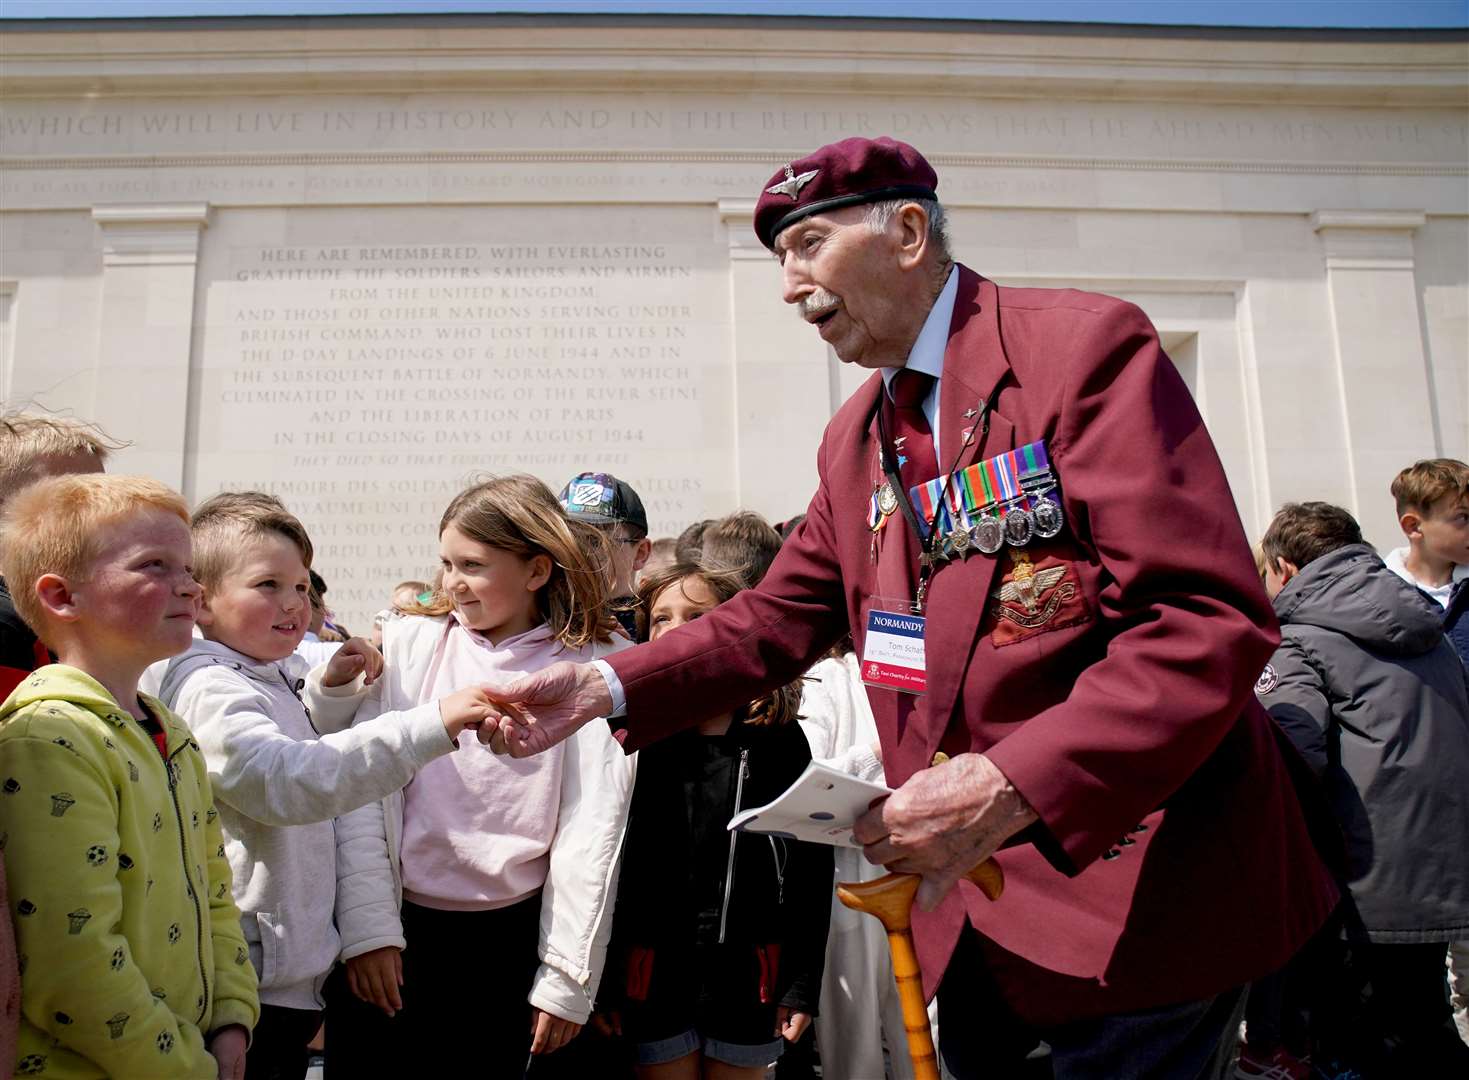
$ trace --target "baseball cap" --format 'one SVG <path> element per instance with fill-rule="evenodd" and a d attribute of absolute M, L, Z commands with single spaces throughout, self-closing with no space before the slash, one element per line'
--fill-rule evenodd
<path fill-rule="evenodd" d="M 575 477 L 560 491 L 559 500 L 569 517 L 594 525 L 627 524 L 645 535 L 649 532 L 647 516 L 641 499 L 630 485 L 606 473 L 596 472 L 582 472 Z"/>

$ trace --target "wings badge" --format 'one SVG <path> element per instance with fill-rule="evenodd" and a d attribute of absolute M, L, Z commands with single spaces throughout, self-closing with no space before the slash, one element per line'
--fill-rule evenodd
<path fill-rule="evenodd" d="M 1069 564 L 1037 568 L 1025 551 L 1011 548 L 1012 569 L 992 597 L 997 602 L 993 612 L 1000 623 L 1009 622 L 1021 633 L 1038 630 L 1051 624 L 1066 605 L 1077 598 L 1077 584 L 1065 579 Z"/>
<path fill-rule="evenodd" d="M 998 598 L 1003 602 L 1021 604 L 1029 614 L 1036 612 L 1040 608 L 1039 597 L 1056 585 L 1065 574 L 1066 566 L 1058 566 L 1032 572 L 1022 576 L 1018 566 L 1013 580 L 1004 583 L 998 593 Z"/>
<path fill-rule="evenodd" d="M 785 179 L 767 188 L 766 192 L 773 195 L 786 195 L 794 201 L 798 199 L 801 189 L 815 177 L 820 170 L 811 170 L 797 175 L 788 163 L 784 168 L 785 172 Z"/>

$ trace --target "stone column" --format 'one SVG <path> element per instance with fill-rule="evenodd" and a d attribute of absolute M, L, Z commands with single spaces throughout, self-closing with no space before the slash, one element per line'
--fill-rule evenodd
<path fill-rule="evenodd" d="M 1402 543 L 1388 489 L 1394 475 L 1413 461 L 1435 455 L 1439 440 L 1420 316 L 1414 268 L 1414 234 L 1427 220 L 1423 212 L 1348 210 L 1314 212 L 1310 221 L 1323 243 L 1332 328 L 1335 368 L 1349 451 L 1346 462 L 1353 499 L 1352 512 L 1358 517 L 1368 541 L 1383 549 Z"/>
<path fill-rule="evenodd" d="M 817 483 L 815 460 L 821 434 L 834 409 L 826 344 L 781 299 L 779 274 L 770 252 L 762 246 L 753 233 L 754 200 L 719 200 L 717 209 L 729 237 L 731 341 L 734 376 L 737 489 L 740 507 L 758 511 L 774 522 L 804 511 Z"/>
<path fill-rule="evenodd" d="M 92 215 L 100 227 L 103 261 L 95 397 L 91 416 L 105 431 L 132 444 L 118 456 L 121 470 L 151 476 L 181 490 L 185 481 L 186 441 L 189 417 L 189 378 L 199 240 L 208 218 L 208 203 L 157 205 L 115 205 L 94 207 Z"/>

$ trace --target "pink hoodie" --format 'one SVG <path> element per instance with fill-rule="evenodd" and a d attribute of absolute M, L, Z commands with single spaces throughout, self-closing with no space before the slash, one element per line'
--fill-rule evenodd
<path fill-rule="evenodd" d="M 524 760 L 496 755 L 470 732 L 460 737 L 458 751 L 425 765 L 404 790 L 403 833 L 401 859 L 404 898 L 422 906 L 446 910 L 483 910 L 503 907 L 532 895 L 544 885 L 549 867 L 549 851 L 557 829 L 565 745 Z M 557 642 L 545 624 L 496 644 L 453 621 L 444 636 L 425 685 L 423 701 L 430 701 L 476 683 L 507 681 L 562 660 L 591 660 L 593 649 L 571 650 Z"/>

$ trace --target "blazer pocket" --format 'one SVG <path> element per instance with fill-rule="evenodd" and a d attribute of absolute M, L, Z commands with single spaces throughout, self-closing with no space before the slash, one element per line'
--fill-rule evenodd
<path fill-rule="evenodd" d="M 1003 574 L 986 600 L 983 631 L 997 648 L 1015 644 L 1043 634 L 1092 622 L 1096 616 L 1086 596 L 1081 574 L 1070 545 L 1051 544 L 1020 548 L 1008 548 L 1002 556 L 1006 563 Z"/>

